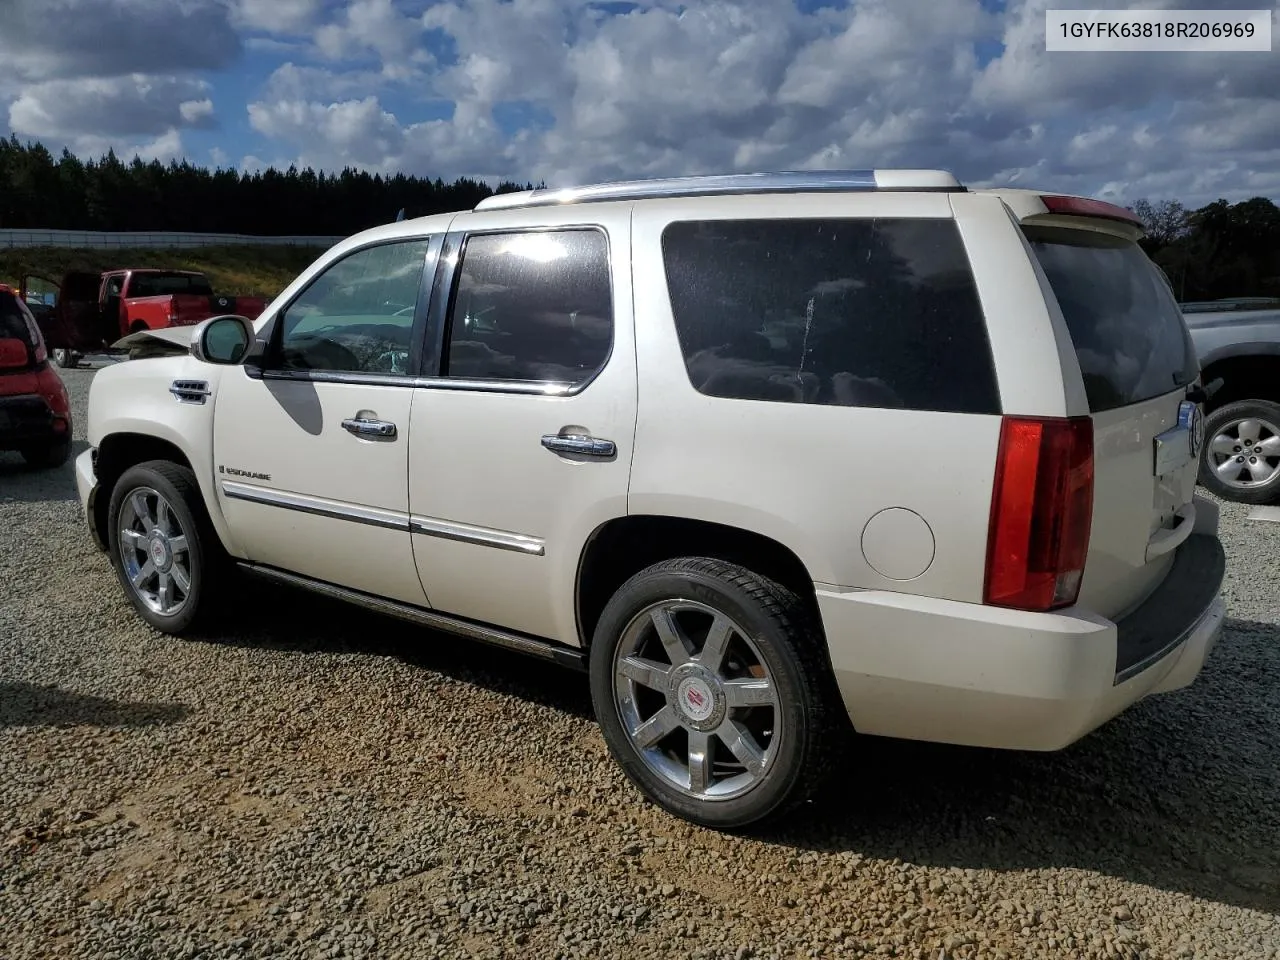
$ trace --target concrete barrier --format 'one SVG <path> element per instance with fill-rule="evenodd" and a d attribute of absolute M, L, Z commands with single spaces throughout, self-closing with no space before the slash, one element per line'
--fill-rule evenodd
<path fill-rule="evenodd" d="M 0 229 L 0 248 L 55 247 L 84 248 L 186 248 L 235 245 L 299 246 L 329 248 L 346 237 L 336 236 L 256 236 L 237 234 L 164 232 L 107 232 L 62 230 Z"/>

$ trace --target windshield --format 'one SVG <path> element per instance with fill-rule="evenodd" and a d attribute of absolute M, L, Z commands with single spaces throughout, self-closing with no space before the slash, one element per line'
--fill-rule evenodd
<path fill-rule="evenodd" d="M 176 273 L 147 273 L 133 275 L 129 293 L 130 297 L 142 297 L 181 294 L 212 296 L 212 289 L 207 279 L 200 275 L 192 275 Z"/>
<path fill-rule="evenodd" d="M 1138 403 L 1173 391 L 1194 381 L 1199 372 L 1198 360 L 1179 306 L 1156 266 L 1134 242 L 1088 230 L 1030 227 L 1025 231 L 1060 305 L 1077 353 L 1091 410 L 1099 412 Z"/>

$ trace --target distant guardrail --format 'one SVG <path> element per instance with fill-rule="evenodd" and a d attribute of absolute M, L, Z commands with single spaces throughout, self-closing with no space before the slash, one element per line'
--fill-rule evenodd
<path fill-rule="evenodd" d="M 86 248 L 184 248 L 236 245 L 302 246 L 328 248 L 346 238 L 337 236 L 257 236 L 238 234 L 167 232 L 109 232 L 62 230 L 0 229 L 0 248 L 57 247 Z"/>

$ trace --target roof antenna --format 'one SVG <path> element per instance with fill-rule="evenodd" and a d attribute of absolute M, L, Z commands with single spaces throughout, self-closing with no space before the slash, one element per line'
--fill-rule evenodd
<path fill-rule="evenodd" d="M 404 220 L 406 213 L 406 209 L 402 207 L 399 211 L 395 218 L 395 222 L 400 222 Z"/>

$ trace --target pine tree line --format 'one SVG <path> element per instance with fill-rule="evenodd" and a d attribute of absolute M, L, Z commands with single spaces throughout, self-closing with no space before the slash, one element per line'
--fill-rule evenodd
<path fill-rule="evenodd" d="M 56 159 L 41 143 L 20 143 L 15 136 L 0 140 L 0 228 L 114 231 L 166 231 L 288 235 L 341 236 L 393 220 L 402 208 L 409 217 L 466 209 L 496 192 L 529 189 L 530 184 L 502 183 L 496 191 L 482 182 L 464 178 L 449 182 L 399 174 L 387 177 L 349 168 L 335 174 L 291 167 L 283 172 L 272 168 L 252 173 L 226 169 L 212 170 L 183 161 L 123 161 L 112 151 L 98 160 L 83 161 L 65 149 Z"/>

